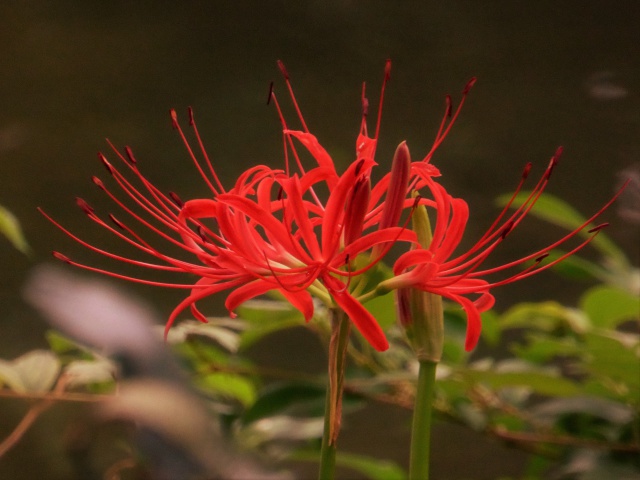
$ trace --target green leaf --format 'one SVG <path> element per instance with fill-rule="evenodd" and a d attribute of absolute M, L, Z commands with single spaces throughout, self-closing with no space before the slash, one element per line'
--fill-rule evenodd
<path fill-rule="evenodd" d="M 539 394 L 554 396 L 565 396 L 576 395 L 581 391 L 578 385 L 572 381 L 553 374 L 534 371 L 528 372 L 524 371 L 514 372 L 481 371 L 477 370 L 466 370 L 463 375 L 471 383 L 481 383 L 495 390 L 500 390 L 505 388 L 520 387 L 526 388 Z"/>
<path fill-rule="evenodd" d="M 95 360 L 78 360 L 70 362 L 65 368 L 64 372 L 68 379 L 68 386 L 80 386 L 103 383 L 113 382 L 116 375 L 117 369 L 116 365 L 111 361 L 105 358 L 100 358 Z"/>
<path fill-rule="evenodd" d="M 17 249 L 26 255 L 30 254 L 31 250 L 24 236 L 19 223 L 15 216 L 7 209 L 0 205 L 0 233 L 4 235 L 12 244 Z"/>
<path fill-rule="evenodd" d="M 476 431 L 481 431 L 485 429 L 488 420 L 486 413 L 477 406 L 472 404 L 468 401 L 460 401 L 455 403 L 455 410 L 457 415 L 467 426 Z"/>
<path fill-rule="evenodd" d="M 9 362 L 0 359 L 0 379 L 13 390 L 19 393 L 31 393 L 45 392 L 49 391 L 57 379 L 60 372 L 61 366 L 60 361 L 52 352 L 44 350 L 33 350 Z"/>
<path fill-rule="evenodd" d="M 640 299 L 627 291 L 611 286 L 597 286 L 587 291 L 580 300 L 580 306 L 590 318 L 594 326 L 604 328 L 615 328 L 621 323 L 628 320 L 637 319 L 640 315 Z"/>
<path fill-rule="evenodd" d="M 534 334 L 530 334 L 526 336 L 527 342 L 525 345 L 513 345 L 511 348 L 512 352 L 519 358 L 533 363 L 540 364 L 546 363 L 556 357 L 565 357 L 575 355 L 582 353 L 582 348 L 573 337 L 564 337 L 556 338 L 548 335 Z"/>
<path fill-rule="evenodd" d="M 608 277 L 605 269 L 596 263 L 589 261 L 574 254 L 566 258 L 551 268 L 560 275 L 570 280 L 579 281 L 596 279 L 597 280 L 604 280 Z M 550 252 L 548 257 L 545 259 L 545 263 L 551 263 L 567 253 L 559 249 L 555 249 Z"/>
<path fill-rule="evenodd" d="M 553 195 L 544 192 L 539 198 L 529 213 L 555 225 L 559 226 L 568 230 L 573 231 L 580 227 L 586 220 L 586 218 L 566 202 Z M 593 246 L 600 250 L 603 255 L 612 257 L 623 264 L 627 263 L 626 256 L 608 236 L 602 232 L 599 232 L 592 242 Z M 525 191 L 521 191 L 516 197 L 512 205 L 513 209 L 521 206 L 529 196 L 531 192 Z M 512 196 L 508 194 L 498 197 L 497 204 L 504 207 Z M 589 228 L 596 225 L 592 225 L 582 230 L 580 235 L 587 238 L 590 234 L 587 233 Z"/>
<path fill-rule="evenodd" d="M 585 352 L 589 357 L 589 362 L 586 366 L 587 370 L 594 375 L 600 376 L 601 380 L 617 383 L 617 388 L 621 394 L 636 398 L 640 397 L 640 361 L 639 350 L 637 340 L 634 345 L 629 346 L 617 339 L 593 333 L 585 335 Z"/>
<path fill-rule="evenodd" d="M 378 296 L 364 304 L 365 308 L 374 316 L 376 320 L 384 331 L 396 323 L 396 312 L 395 299 L 393 293 L 388 293 L 382 296 Z"/>
<path fill-rule="evenodd" d="M 569 327 L 572 331 L 580 333 L 588 329 L 589 325 L 587 320 L 582 313 L 574 309 L 568 308 L 557 302 L 551 301 L 546 302 L 532 303 L 520 303 L 511 308 L 502 315 L 499 321 L 503 329 L 512 328 L 520 328 L 535 329 L 545 331 L 551 331 L 561 327 Z"/>
<path fill-rule="evenodd" d="M 454 306 L 447 301 L 444 308 L 444 321 L 445 333 L 443 349 L 443 361 L 452 364 L 460 364 L 464 362 L 469 355 L 464 349 L 464 341 L 466 333 L 466 324 L 467 326 L 466 316 L 459 306 Z"/>
<path fill-rule="evenodd" d="M 74 341 L 65 336 L 58 332 L 53 330 L 48 330 L 45 335 L 47 341 L 50 347 L 56 354 L 61 355 L 66 354 L 72 352 L 77 352 L 80 348 Z"/>
<path fill-rule="evenodd" d="M 5 385 L 9 387 L 9 389 L 20 393 L 25 393 L 26 390 L 22 382 L 21 377 L 19 373 L 11 361 L 0 360 L 0 386 Z"/>
<path fill-rule="evenodd" d="M 237 319 L 232 319 L 228 317 L 223 317 L 219 318 L 210 318 L 208 323 L 202 323 L 198 321 L 182 321 L 171 329 L 167 337 L 168 344 L 175 344 L 185 342 L 189 336 L 196 336 L 205 337 L 216 342 L 222 347 L 230 352 L 237 352 L 240 344 L 240 339 L 238 330 L 244 327 L 243 322 Z"/>
<path fill-rule="evenodd" d="M 321 438 L 323 430 L 324 420 L 322 416 L 318 417 L 304 418 L 280 415 L 264 418 L 250 424 L 239 430 L 235 437 L 240 444 L 245 448 L 251 448 L 255 449 L 261 444 L 272 441 L 298 442 L 302 441 L 317 440 Z"/>
<path fill-rule="evenodd" d="M 499 320 L 499 316 L 493 311 L 488 311 L 481 314 L 482 324 L 482 338 L 489 346 L 493 347 L 497 346 L 500 340 L 502 331 L 502 324 Z"/>
<path fill-rule="evenodd" d="M 243 349 L 248 347 L 268 335 L 277 331 L 306 324 L 305 323 L 303 316 L 299 311 L 286 302 L 257 300 L 244 302 L 238 309 L 239 316 L 248 322 L 247 329 L 240 334 L 240 348 Z"/>
<path fill-rule="evenodd" d="M 250 380 L 243 376 L 231 373 L 221 372 L 215 372 L 200 377 L 195 381 L 199 387 L 225 397 L 229 397 L 236 400 L 246 407 L 250 406 L 256 400 L 256 390 L 254 385 Z"/>
<path fill-rule="evenodd" d="M 350 469 L 361 474 L 356 478 L 367 478 L 373 480 L 407 480 L 407 473 L 398 465 L 392 461 L 375 459 L 371 457 L 338 451 L 336 455 L 336 466 Z M 320 456 L 319 451 L 299 450 L 291 455 L 290 459 L 296 461 L 319 462 Z"/>
<path fill-rule="evenodd" d="M 339 451 L 336 456 L 336 465 L 342 467 L 348 468 L 357 472 L 372 480 L 405 480 L 407 476 L 406 472 L 398 465 L 392 461 L 376 459 L 366 456 L 342 452 Z"/>
<path fill-rule="evenodd" d="M 243 423 L 247 424 L 253 422 L 262 418 L 285 414 L 300 413 L 322 416 L 324 407 L 324 403 L 326 395 L 324 387 L 315 384 L 301 383 L 288 383 L 284 384 L 275 384 L 268 387 L 264 390 L 253 404 L 244 414 L 242 418 Z"/>

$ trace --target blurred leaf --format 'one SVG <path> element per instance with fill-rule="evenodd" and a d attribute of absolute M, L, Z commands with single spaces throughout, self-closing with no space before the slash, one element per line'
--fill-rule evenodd
<path fill-rule="evenodd" d="M 19 373 L 11 361 L 0 360 L 0 385 L 7 385 L 11 390 L 22 393 L 25 393 L 26 390 L 22 382 L 21 377 Z"/>
<path fill-rule="evenodd" d="M 564 259 L 560 262 L 552 267 L 555 272 L 568 279 L 574 281 L 595 279 L 600 280 L 606 278 L 607 273 L 605 269 L 599 265 L 574 254 Z M 544 263 L 550 263 L 567 253 L 565 251 L 554 249 L 549 254 Z"/>
<path fill-rule="evenodd" d="M 0 377 L 4 383 L 8 385 L 11 389 L 19 393 L 38 392 L 45 392 L 50 390 L 57 379 L 60 372 L 61 366 L 60 361 L 52 352 L 44 350 L 33 350 L 9 362 L 0 359 Z"/>
<path fill-rule="evenodd" d="M 79 347 L 76 343 L 67 337 L 58 332 L 54 330 L 48 330 L 45 335 L 50 347 L 53 351 L 59 355 L 64 354 L 75 351 L 78 351 Z"/>
<path fill-rule="evenodd" d="M 407 476 L 406 472 L 399 466 L 395 463 L 387 460 L 382 460 L 376 459 L 366 456 L 342 452 L 339 451 L 336 456 L 336 466 L 345 467 L 353 470 L 372 480 L 405 480 Z"/>
<path fill-rule="evenodd" d="M 277 331 L 306 324 L 302 314 L 288 303 L 279 301 L 255 300 L 245 302 L 237 309 L 240 317 L 248 322 L 247 329 L 240 334 L 240 349 L 246 348 L 268 335 Z"/>
<path fill-rule="evenodd" d="M 544 478 L 548 472 L 549 467 L 552 463 L 551 459 L 542 456 L 536 455 L 531 455 L 523 476 L 520 480 L 535 480 Z"/>
<path fill-rule="evenodd" d="M 201 337 L 193 337 L 184 342 L 175 344 L 173 346 L 174 351 L 178 353 L 190 361 L 197 372 L 208 372 L 213 367 L 223 365 L 225 366 L 229 364 L 230 354 L 228 351 L 222 348 L 216 343 L 209 342 Z"/>
<path fill-rule="evenodd" d="M 504 412 L 499 412 L 491 414 L 491 424 L 499 428 L 503 429 L 507 431 L 519 431 L 524 430 L 527 426 L 527 422 L 522 418 L 514 415 L 510 415 Z"/>
<path fill-rule="evenodd" d="M 375 289 L 379 283 L 392 277 L 393 275 L 393 269 L 384 263 L 385 262 L 380 261 L 371 269 L 366 272 L 365 277 L 366 282 L 362 291 L 369 291 Z M 358 256 L 355 265 L 355 269 L 366 268 L 370 262 L 369 254 L 363 254 Z"/>
<path fill-rule="evenodd" d="M 236 400 L 246 407 L 252 405 L 256 398 L 256 390 L 254 385 L 250 380 L 243 376 L 237 374 L 224 372 L 215 372 L 200 376 L 196 380 L 196 384 L 201 388 L 205 390 L 210 391 L 219 395 L 232 398 Z"/>
<path fill-rule="evenodd" d="M 443 361 L 447 363 L 455 365 L 463 363 L 467 359 L 469 355 L 464 349 L 464 341 L 466 333 L 466 316 L 464 312 L 459 306 L 446 302 L 444 306 L 444 322 L 445 332 L 443 350 Z"/>
<path fill-rule="evenodd" d="M 611 286 L 601 285 L 590 289 L 584 294 L 580 300 L 580 305 L 596 327 L 607 328 L 615 328 L 621 323 L 628 320 L 637 319 L 640 315 L 640 299 L 625 290 Z"/>
<path fill-rule="evenodd" d="M 481 314 L 482 324 L 482 338 L 489 346 L 494 347 L 499 343 L 501 336 L 503 326 L 497 314 L 493 311 L 488 311 Z"/>
<path fill-rule="evenodd" d="M 203 323 L 194 320 L 190 321 L 182 321 L 171 329 L 167 337 L 167 342 L 171 344 L 180 343 L 186 341 L 188 336 L 197 336 L 206 337 L 216 342 L 222 347 L 230 352 L 236 352 L 240 344 L 239 329 L 243 328 L 243 323 L 239 320 L 226 317 L 220 318 L 210 318 L 208 323 Z"/>
<path fill-rule="evenodd" d="M 63 372 L 67 375 L 69 386 L 81 386 L 93 384 L 113 382 L 117 371 L 116 365 L 110 360 L 104 358 L 100 358 L 95 360 L 79 360 L 70 362 L 65 368 Z"/>
<path fill-rule="evenodd" d="M 456 403 L 454 408 L 458 416 L 467 426 L 476 431 L 483 431 L 487 424 L 487 417 L 483 410 L 482 410 L 476 405 L 472 404 L 467 401 L 456 402 Z"/>
<path fill-rule="evenodd" d="M 603 451 L 601 452 L 590 449 L 581 449 L 576 451 L 565 460 L 565 464 L 562 468 L 558 470 L 559 478 L 563 478 L 581 480 L 636 480 L 640 477 L 637 466 L 616 462 L 615 457 Z"/>
<path fill-rule="evenodd" d="M 575 396 L 577 397 L 559 398 L 555 398 L 536 405 L 531 412 L 538 421 L 546 422 L 551 425 L 559 416 L 570 414 L 584 414 L 605 419 L 610 423 L 622 425 L 632 421 L 634 416 L 634 409 L 630 405 L 626 405 L 610 400 L 593 396 Z"/>
<path fill-rule="evenodd" d="M 582 313 L 574 309 L 568 308 L 557 302 L 551 301 L 547 302 L 533 303 L 521 303 L 516 305 L 508 310 L 500 317 L 499 321 L 503 329 L 516 327 L 521 328 L 536 329 L 546 331 L 551 331 L 563 326 L 567 326 L 577 333 L 584 331 L 588 328 L 588 322 Z"/>
<path fill-rule="evenodd" d="M 407 474 L 402 468 L 392 461 L 374 459 L 370 457 L 348 453 L 338 450 L 336 457 L 336 466 L 350 469 L 360 474 L 355 478 L 367 478 L 373 480 L 407 480 Z M 291 455 L 290 459 L 296 461 L 305 461 L 318 463 L 320 459 L 320 455 L 319 451 L 299 450 Z"/>
<path fill-rule="evenodd" d="M 566 202 L 553 195 L 544 192 L 539 198 L 529 213 L 555 225 L 559 226 L 571 231 L 575 230 L 581 226 L 586 220 L 586 218 Z M 599 232 L 591 243 L 595 247 L 600 250 L 603 255 L 611 257 L 625 264 L 627 263 L 626 256 L 608 236 L 602 232 Z M 512 205 L 513 208 L 517 208 L 523 204 L 531 193 L 527 191 L 522 191 L 516 197 Z M 512 196 L 508 194 L 498 197 L 497 202 L 500 206 L 505 206 Z M 585 238 L 591 235 L 587 233 L 588 227 L 579 234 Z"/>
<path fill-rule="evenodd" d="M 518 344 L 511 347 L 511 351 L 519 358 L 534 363 L 541 364 L 549 361 L 555 357 L 569 356 L 578 354 L 582 351 L 581 347 L 573 337 L 565 337 L 555 338 L 548 335 L 536 334 L 526 334 L 527 343 L 523 345 Z"/>
<path fill-rule="evenodd" d="M 24 236 L 18 221 L 14 215 L 8 210 L 0 205 L 0 233 L 4 235 L 12 244 L 17 249 L 26 255 L 30 254 L 30 248 Z"/>
<path fill-rule="evenodd" d="M 365 308 L 374 316 L 376 320 L 384 331 L 396 323 L 396 310 L 394 294 L 392 293 L 388 293 L 384 295 L 376 297 L 364 304 Z"/>
<path fill-rule="evenodd" d="M 239 433 L 235 436 L 244 447 L 255 447 L 266 442 L 275 441 L 283 441 L 291 442 L 313 440 L 321 439 L 324 426 L 324 421 L 323 417 L 300 418 L 283 415 L 275 415 L 258 420 L 239 430 Z"/>
<path fill-rule="evenodd" d="M 269 417 L 285 413 L 292 413 L 291 409 L 308 410 L 312 410 L 306 413 L 322 416 L 323 412 L 326 393 L 325 388 L 315 384 L 293 383 L 286 383 L 284 384 L 275 384 L 270 386 L 264 390 L 253 404 L 244 414 L 242 418 L 243 423 L 247 424 L 263 418 Z"/>
<path fill-rule="evenodd" d="M 621 382 L 620 388 L 628 391 L 632 398 L 636 399 L 640 398 L 640 358 L 638 354 L 638 344 L 633 348 L 626 347 L 623 343 L 616 339 L 596 334 L 587 334 L 585 338 L 585 349 L 590 361 L 585 367 L 590 372 L 595 375 L 607 378 L 614 382 Z"/>
<path fill-rule="evenodd" d="M 475 383 L 481 383 L 495 390 L 514 387 L 525 387 L 539 394 L 554 396 L 565 396 L 576 395 L 581 391 L 579 386 L 572 381 L 561 377 L 557 375 L 539 372 L 508 372 L 484 371 L 468 369 L 463 372 L 463 375 L 468 382 Z"/>

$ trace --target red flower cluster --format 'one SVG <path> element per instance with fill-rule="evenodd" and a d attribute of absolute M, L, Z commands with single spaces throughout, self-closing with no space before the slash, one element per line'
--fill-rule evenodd
<path fill-rule="evenodd" d="M 440 173 L 429 161 L 450 130 L 475 79 L 466 84 L 460 104 L 454 114 L 447 96 L 447 111 L 430 152 L 422 160 L 412 163 L 404 141 L 397 149 L 391 171 L 372 187 L 371 178 L 380 126 L 382 104 L 390 70 L 387 62 L 374 135 L 368 135 L 366 119 L 369 104 L 362 89 L 363 116 L 355 151 L 355 158 L 343 174 L 337 174 L 332 158 L 307 127 L 292 90 L 286 69 L 278 62 L 302 127 L 298 131 L 288 128 L 273 90 L 268 99 L 275 104 L 283 127 L 285 169 L 274 169 L 260 164 L 241 173 L 232 189 L 223 188 L 197 130 L 191 109 L 188 118 L 200 153 L 195 152 L 180 126 L 175 111 L 171 112 L 173 125 L 181 137 L 194 164 L 211 192 L 211 198 L 181 201 L 175 193 L 163 193 L 143 175 L 129 146 L 122 152 L 110 145 L 129 175 L 112 165 L 102 153 L 98 156 L 125 196 L 114 194 L 97 176 L 92 179 L 131 219 L 156 234 L 159 239 L 179 247 L 190 259 L 169 256 L 111 213 L 103 220 L 82 198 L 76 201 L 90 219 L 153 259 L 152 263 L 129 258 L 99 249 L 72 234 L 45 213 L 48 219 L 84 246 L 113 259 L 148 269 L 185 273 L 197 277 L 196 282 L 164 283 L 121 275 L 77 263 L 55 251 L 54 256 L 70 264 L 120 278 L 153 285 L 188 289 L 190 293 L 172 312 L 166 324 L 165 334 L 182 311 L 189 307 L 196 319 L 207 321 L 195 304 L 204 297 L 230 289 L 225 305 L 231 313 L 243 302 L 273 290 L 278 291 L 309 320 L 314 315 L 313 296 L 343 310 L 371 345 L 382 352 L 389 345 L 376 319 L 360 302 L 366 272 L 382 259 L 393 243 L 404 242 L 410 249 L 395 262 L 395 277 L 383 283 L 389 288 L 419 288 L 448 298 L 462 305 L 470 319 L 466 346 L 473 349 L 480 332 L 479 314 L 494 305 L 490 289 L 534 274 L 561 260 L 541 265 L 542 258 L 555 246 L 574 236 L 609 205 L 598 212 L 584 226 L 551 245 L 521 259 L 496 268 L 481 270 L 481 264 L 514 227 L 524 218 L 545 188 L 559 151 L 524 205 L 508 216 L 506 208 L 482 238 L 469 251 L 454 257 L 469 218 L 466 201 L 453 197 L 433 179 Z M 405 227 L 410 215 L 401 215 L 419 203 L 435 210 L 436 220 L 431 245 L 419 245 L 416 234 Z M 498 281 L 490 282 L 483 277 L 518 265 L 533 259 L 534 265 Z M 316 163 L 306 170 L 298 152 L 302 146 Z M 410 192 L 427 187 L 431 196 L 413 199 Z M 587 240 L 566 255 L 586 245 Z M 467 297 L 475 294 L 480 296 L 474 301 Z"/>

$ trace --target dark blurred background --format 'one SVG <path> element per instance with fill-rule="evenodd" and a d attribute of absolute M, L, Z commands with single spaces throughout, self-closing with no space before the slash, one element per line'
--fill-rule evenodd
<path fill-rule="evenodd" d="M 597 210 L 615 192 L 618 172 L 640 162 L 640 11 L 636 1 L 552 1 L 460 0 L 445 2 L 330 1 L 92 2 L 31 0 L 0 3 L 0 203 L 12 211 L 21 222 L 34 254 L 28 259 L 0 238 L 0 358 L 10 358 L 43 344 L 44 325 L 22 302 L 18 291 L 29 269 L 56 249 L 97 266 L 114 266 L 70 241 L 35 212 L 40 205 L 77 234 L 108 249 L 119 249 L 118 243 L 85 218 L 73 201 L 79 195 L 104 212 L 114 209 L 89 180 L 93 174 L 105 176 L 95 154 L 108 148 L 104 138 L 133 148 L 142 169 L 162 190 L 175 190 L 183 199 L 207 195 L 169 122 L 169 108 L 176 108 L 186 121 L 186 106 L 194 106 L 201 133 L 224 183 L 230 184 L 243 169 L 257 163 L 282 165 L 280 125 L 274 108 L 265 106 L 269 83 L 274 79 L 281 103 L 288 102 L 275 60 L 284 60 L 309 127 L 342 167 L 351 160 L 359 124 L 361 81 L 367 81 L 369 99 L 375 112 L 385 59 L 392 58 L 393 68 L 385 105 L 377 161 L 384 166 L 400 141 L 406 140 L 416 158 L 428 151 L 440 121 L 447 92 L 457 103 L 462 88 L 472 75 L 479 79 L 455 128 L 434 159 L 450 191 L 469 200 L 472 218 L 468 241 L 478 237 L 497 212 L 493 199 L 515 188 L 525 162 L 533 162 L 539 175 L 559 144 L 566 150 L 549 188 L 586 215 Z M 486 453 L 496 447 L 480 442 L 476 450 L 466 433 L 451 429 L 445 443 L 435 446 L 434 469 L 437 478 L 490 478 L 517 472 L 520 457 L 505 453 L 500 460 L 486 462 Z M 50 422 L 64 424 L 68 412 L 58 411 L 0 462 L 0 478 L 66 478 Z M 385 452 L 390 429 L 403 430 L 408 417 L 394 410 L 385 415 L 358 414 L 347 424 L 344 443 L 353 451 L 372 451 L 357 442 L 379 442 L 378 452 Z M 517 300 L 558 299 L 572 304 L 584 288 L 549 275 L 495 292 L 500 310 Z M 509 259 L 557 237 L 562 232 L 532 221 L 499 253 Z M 638 228 L 618 219 L 614 208 L 604 216 L 614 224 L 607 232 L 638 262 Z M 129 285 L 166 315 L 182 293 Z M 320 370 L 324 361 L 298 344 L 277 348 L 297 363 Z M 10 432 L 21 406 L 2 399 L 0 436 Z M 314 343 L 304 335 L 291 341 Z M 446 474 L 452 464 L 457 476 Z M 211 308 L 222 314 L 219 302 Z"/>

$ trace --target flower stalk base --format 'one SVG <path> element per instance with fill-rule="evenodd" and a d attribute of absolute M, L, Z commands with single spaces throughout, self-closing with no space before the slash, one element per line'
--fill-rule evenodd
<path fill-rule="evenodd" d="M 432 407 L 434 395 L 437 363 L 432 361 L 424 360 L 419 361 L 419 375 L 417 388 L 412 426 L 412 432 L 410 456 L 410 463 L 409 480 L 428 480 L 429 478 Z"/>
<path fill-rule="evenodd" d="M 336 445 L 341 423 L 342 398 L 343 392 L 345 362 L 351 325 L 349 319 L 342 310 L 333 309 L 331 321 L 332 332 L 329 347 L 329 382 L 326 399 L 325 408 L 324 431 L 322 441 L 319 476 L 319 480 L 330 480 L 334 478 L 335 467 Z"/>

